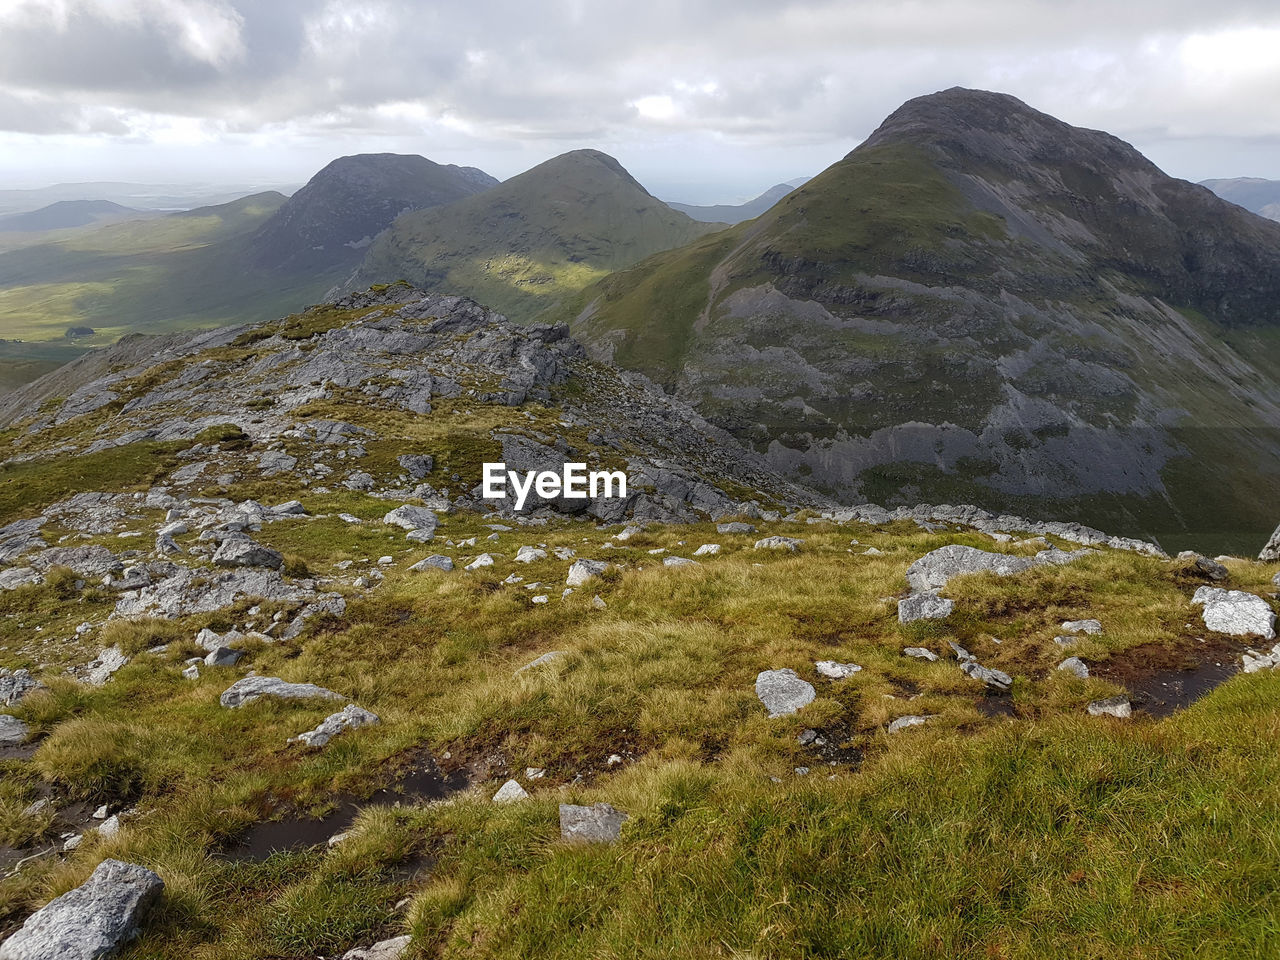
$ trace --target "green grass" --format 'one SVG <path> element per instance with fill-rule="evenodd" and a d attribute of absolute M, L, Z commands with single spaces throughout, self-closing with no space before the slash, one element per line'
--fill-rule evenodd
<path fill-rule="evenodd" d="M 136 443 L 89 454 L 0 465 L 0 520 L 6 523 L 17 518 L 38 513 L 40 508 L 79 492 L 88 491 L 113 492 L 148 489 L 158 478 L 178 465 L 174 454 L 188 444 Z"/>

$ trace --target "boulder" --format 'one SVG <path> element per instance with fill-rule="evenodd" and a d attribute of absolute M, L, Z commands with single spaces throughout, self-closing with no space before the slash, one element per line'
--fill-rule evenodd
<path fill-rule="evenodd" d="M 301 742 L 310 747 L 323 747 L 334 737 L 345 730 L 378 724 L 380 720 L 378 716 L 354 704 L 348 704 L 343 710 L 328 716 L 314 729 L 291 738 L 288 742 Z"/>
<path fill-rule="evenodd" d="M 221 706 L 229 708 L 238 708 L 263 697 L 271 697 L 288 700 L 310 699 L 342 700 L 346 698 L 334 692 L 310 683 L 290 683 L 274 677 L 253 676 L 243 678 L 224 691 L 220 698 Z"/>
<path fill-rule="evenodd" d="M 107 858 L 99 864 L 85 883 L 50 902 L 30 916 L 21 928 L 0 945 L 0 960 L 95 960 L 113 953 L 137 933 L 140 919 L 161 895 L 165 884 L 155 872 L 137 865 Z"/>
<path fill-rule="evenodd" d="M 433 533 L 437 526 L 438 522 L 435 512 L 424 507 L 406 504 L 389 511 L 383 518 L 384 523 L 422 534 Z"/>
<path fill-rule="evenodd" d="M 101 545 L 86 545 L 71 547 L 54 547 L 42 551 L 31 558 L 30 565 L 40 571 L 47 572 L 51 567 L 58 566 L 70 568 L 81 577 L 101 577 L 109 573 L 120 572 L 123 568 L 123 564 L 111 551 Z"/>
<path fill-rule="evenodd" d="M 1192 598 L 1192 604 L 1203 605 L 1202 617 L 1207 629 L 1233 636 L 1258 636 L 1265 640 L 1275 639 L 1275 614 L 1266 600 L 1249 593 L 1206 586 L 1197 588 Z"/>
<path fill-rule="evenodd" d="M 427 476 L 432 470 L 434 466 L 434 460 L 432 456 L 426 455 L 405 454 L 397 457 L 398 464 L 415 480 L 419 480 Z"/>
<path fill-rule="evenodd" d="M 803 543 L 802 539 L 791 538 L 782 536 L 772 536 L 755 541 L 754 549 L 784 549 L 795 553 Z"/>
<path fill-rule="evenodd" d="M 950 544 L 929 552 L 911 564 L 906 571 L 907 579 L 915 592 L 936 592 L 944 588 L 951 577 L 969 573 L 990 571 L 1002 576 L 1022 572 L 1037 566 L 1065 564 L 1093 552 L 1087 549 L 1068 552 L 1052 548 L 1044 550 L 1032 557 L 1024 557 L 994 553 L 959 544 Z"/>
<path fill-rule="evenodd" d="M 129 658 L 116 646 L 102 650 L 97 658 L 86 666 L 85 682 L 95 686 L 100 686 L 106 683 L 112 675 L 129 662 Z"/>
<path fill-rule="evenodd" d="M 548 554 L 545 550 L 530 546 L 521 546 L 514 558 L 516 562 L 525 563 L 529 563 L 548 558 Z"/>
<path fill-rule="evenodd" d="M 1210 559 L 1192 551 L 1184 551 L 1178 554 L 1177 559 L 1186 562 L 1191 573 L 1218 582 L 1226 581 L 1229 576 L 1229 571 L 1224 565 L 1215 560 Z"/>
<path fill-rule="evenodd" d="M 23 743 L 29 736 L 29 728 L 23 721 L 9 714 L 0 714 L 0 745 L 11 745 Z"/>
<path fill-rule="evenodd" d="M 271 513 L 281 516 L 299 516 L 306 515 L 307 511 L 301 502 L 296 500 L 290 500 L 270 508 Z"/>
<path fill-rule="evenodd" d="M 210 666 L 233 666 L 244 656 L 244 652 L 224 646 L 219 646 L 204 657 L 204 664 Z"/>
<path fill-rule="evenodd" d="M 430 569 L 437 569 L 448 573 L 454 569 L 454 564 L 452 559 L 443 555 L 432 555 L 410 566 L 408 570 L 415 571 L 424 571 Z"/>
<path fill-rule="evenodd" d="M 1072 656 L 1066 659 L 1057 665 L 1056 669 L 1066 671 L 1081 679 L 1087 679 L 1089 676 L 1089 671 L 1087 666 L 1080 658 Z"/>
<path fill-rule="evenodd" d="M 769 712 L 771 718 L 792 714 L 813 701 L 816 696 L 815 688 L 796 674 L 793 669 L 764 670 L 758 674 L 755 684 L 756 695 Z"/>
<path fill-rule="evenodd" d="M 6 668 L 0 668 L 0 704 L 9 705 L 21 701 L 27 694 L 41 686 L 39 682 L 32 677 L 27 669 L 20 668 L 12 672 Z"/>
<path fill-rule="evenodd" d="M 495 794 L 492 799 L 494 803 L 504 804 L 513 803 L 526 799 L 529 795 L 515 779 L 508 779 Z"/>
<path fill-rule="evenodd" d="M 608 570 L 608 564 L 604 561 L 584 559 L 577 559 L 570 567 L 566 579 L 566 585 L 570 587 L 577 587 Z"/>
<path fill-rule="evenodd" d="M 950 616 L 954 609 L 954 603 L 951 599 L 942 598 L 932 593 L 916 593 L 898 602 L 898 621 L 904 624 L 926 619 L 943 619 Z"/>
<path fill-rule="evenodd" d="M 1278 526 L 1260 552 L 1258 556 L 1259 561 L 1270 562 L 1280 561 L 1280 526 Z"/>
<path fill-rule="evenodd" d="M 597 803 L 590 806 L 583 806 L 568 804 L 560 804 L 559 809 L 561 832 L 562 839 L 579 842 L 613 842 L 619 838 L 623 824 L 629 816 L 607 803 Z"/>
<path fill-rule="evenodd" d="M 281 553 L 262 545 L 247 537 L 238 537 L 231 539 L 224 539 L 213 556 L 214 565 L 222 567 L 249 567 L 279 570 L 284 567 L 284 559 Z"/>
<path fill-rule="evenodd" d="M 357 948 L 349 951 L 343 955 L 342 960 L 400 960 L 408 949 L 412 939 L 410 935 L 403 935 L 397 937 L 381 941 L 367 948 Z"/>

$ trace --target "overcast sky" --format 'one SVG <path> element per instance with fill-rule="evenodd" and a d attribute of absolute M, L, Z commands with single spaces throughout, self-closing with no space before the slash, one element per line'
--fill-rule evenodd
<path fill-rule="evenodd" d="M 336 155 L 364 152 L 417 152 L 439 162 L 475 165 L 503 179 L 566 150 L 590 146 L 610 152 L 660 198 L 696 202 L 742 201 L 776 182 L 816 173 L 855 146 L 905 99 L 956 85 L 1005 91 L 1074 124 L 1106 129 L 1134 143 L 1168 172 L 1189 179 L 1249 175 L 1280 179 L 1280 5 L 1273 0 L 892 0 L 788 3 L 783 0 L 647 0 L 641 3 L 517 0 L 0 0 L 0 187 L 28 187 L 69 180 L 302 182 Z"/>

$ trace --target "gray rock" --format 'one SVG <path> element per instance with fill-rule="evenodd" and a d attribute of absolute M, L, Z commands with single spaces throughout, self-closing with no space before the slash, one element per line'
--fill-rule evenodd
<path fill-rule="evenodd" d="M 101 651 L 98 657 L 86 666 L 85 681 L 91 685 L 98 686 L 105 684 L 110 677 L 129 662 L 129 658 L 117 647 L 111 647 Z"/>
<path fill-rule="evenodd" d="M 366 472 L 360 471 L 356 471 L 347 476 L 342 482 L 343 487 L 355 491 L 367 492 L 373 490 L 376 485 L 375 477 Z"/>
<path fill-rule="evenodd" d="M 816 730 L 812 729 L 806 729 L 797 736 L 797 742 L 802 746 L 807 746 L 819 738 Z"/>
<path fill-rule="evenodd" d="M 862 670 L 860 665 L 848 663 L 840 663 L 829 660 L 815 662 L 815 668 L 820 675 L 833 679 L 844 679 Z"/>
<path fill-rule="evenodd" d="M 582 842 L 615 842 L 620 836 L 622 825 L 629 816 L 606 803 L 597 803 L 590 806 L 560 804 L 559 808 L 561 835 L 563 840 Z"/>
<path fill-rule="evenodd" d="M 668 556 L 663 559 L 663 565 L 667 567 L 674 567 L 693 566 L 700 565 L 695 561 L 690 559 L 673 556 Z"/>
<path fill-rule="evenodd" d="M 718 555 L 721 549 L 720 544 L 708 543 L 700 545 L 694 552 L 694 556 Z"/>
<path fill-rule="evenodd" d="M 375 943 L 372 947 L 352 949 L 343 955 L 342 960 L 400 960 L 408 949 L 412 938 L 407 934 Z"/>
<path fill-rule="evenodd" d="M 264 477 L 269 477 L 293 470 L 297 464 L 296 458 L 283 451 L 267 451 L 260 456 L 258 460 L 259 467 Z"/>
<path fill-rule="evenodd" d="M 282 516 L 299 516 L 306 515 L 307 511 L 301 502 L 295 499 L 280 504 L 270 508 L 272 513 Z"/>
<path fill-rule="evenodd" d="M 0 589 L 7 590 L 13 590 L 23 586 L 42 582 L 43 576 L 34 568 L 29 566 L 4 569 L 0 574 Z"/>
<path fill-rule="evenodd" d="M 139 865 L 108 859 L 101 862 L 84 884 L 53 900 L 30 916 L 21 928 L 0 945 L 0 960 L 96 960 L 112 953 L 137 934 L 140 920 L 161 895 L 165 884 L 157 874 Z"/>
<path fill-rule="evenodd" d="M 1087 666 L 1080 658 L 1072 656 L 1066 659 L 1057 665 L 1057 669 L 1069 672 L 1081 679 L 1087 679 L 1089 676 L 1089 671 Z"/>
<path fill-rule="evenodd" d="M 608 564 L 603 561 L 584 559 L 578 559 L 570 567 L 566 579 L 566 585 L 570 587 L 579 587 L 593 578 L 605 572 L 608 568 Z"/>
<path fill-rule="evenodd" d="M 544 665 L 566 655 L 568 651 L 552 651 L 540 656 L 524 666 L 515 671 L 517 675 L 524 672 Z"/>
<path fill-rule="evenodd" d="M 220 544 L 213 557 L 214 565 L 221 567 L 249 567 L 281 570 L 285 562 L 281 553 L 260 544 L 247 538 L 226 539 Z"/>
<path fill-rule="evenodd" d="M 210 666 L 234 666 L 244 655 L 243 651 L 220 646 L 208 654 L 204 659 L 204 664 Z"/>
<path fill-rule="evenodd" d="M 301 742 L 311 747 L 323 747 L 335 736 L 347 729 L 357 729 L 361 727 L 378 724 L 380 720 L 378 716 L 354 704 L 348 704 L 343 710 L 328 716 L 316 728 L 289 739 L 289 742 Z"/>
<path fill-rule="evenodd" d="M 21 701 L 28 693 L 41 687 L 40 683 L 32 677 L 27 669 L 21 668 L 11 672 L 6 668 L 0 668 L 0 704 L 10 705 Z"/>
<path fill-rule="evenodd" d="M 891 722 L 888 727 L 888 733 L 893 734 L 909 727 L 925 724 L 930 717 L 917 715 L 908 715 L 896 719 Z"/>
<path fill-rule="evenodd" d="M 477 570 L 486 567 L 494 566 L 495 561 L 494 557 L 487 552 L 478 556 L 470 563 L 466 565 L 463 569 L 468 572 Z"/>
<path fill-rule="evenodd" d="M 454 564 L 452 559 L 443 555 L 433 555 L 425 558 L 410 566 L 408 570 L 415 571 L 424 571 L 430 569 L 437 569 L 448 573 L 454 569 Z"/>
<path fill-rule="evenodd" d="M 413 479 L 420 480 L 430 473 L 434 466 L 433 456 L 427 455 L 406 454 L 398 456 L 397 462 Z"/>
<path fill-rule="evenodd" d="M 492 799 L 494 803 L 503 804 L 513 803 L 526 799 L 529 795 L 515 779 L 508 779 L 495 794 Z"/>
<path fill-rule="evenodd" d="M 954 610 L 954 603 L 951 599 L 942 598 L 932 593 L 916 593 L 898 602 L 898 621 L 904 624 L 926 619 L 943 619 L 950 616 Z"/>
<path fill-rule="evenodd" d="M 796 552 L 803 543 L 802 539 L 791 538 L 782 536 L 771 536 L 755 542 L 754 549 L 785 549 L 792 552 Z"/>
<path fill-rule="evenodd" d="M 1278 526 L 1260 552 L 1257 558 L 1263 562 L 1271 562 L 1280 561 L 1280 526 Z"/>
<path fill-rule="evenodd" d="M 548 554 L 545 550 L 530 546 L 521 546 L 514 558 L 516 562 L 525 563 L 533 562 L 547 558 Z"/>
<path fill-rule="evenodd" d="M 1102 624 L 1097 619 L 1083 619 L 1062 622 L 1061 628 L 1069 633 L 1084 633 L 1090 635 L 1102 634 L 1103 630 Z"/>
<path fill-rule="evenodd" d="M 101 577 L 109 573 L 120 572 L 123 568 L 122 562 L 107 548 L 97 545 L 87 545 L 72 547 L 53 547 L 39 552 L 30 559 L 30 565 L 42 572 L 47 572 L 51 567 L 58 566 L 70 568 L 81 577 Z"/>
<path fill-rule="evenodd" d="M 910 657 L 927 660 L 931 662 L 935 662 L 939 659 L 937 655 L 927 648 L 919 647 L 907 647 L 903 649 L 903 654 Z"/>
<path fill-rule="evenodd" d="M 1178 554 L 1177 560 L 1189 561 L 1194 573 L 1220 583 L 1229 578 L 1229 570 L 1221 563 L 1191 551 L 1184 551 Z"/>
<path fill-rule="evenodd" d="M 987 667 L 980 664 L 975 660 L 966 660 L 961 663 L 961 670 L 973 679 L 980 681 L 986 685 L 1002 692 L 1009 690 L 1013 681 L 1012 677 L 1006 673 L 997 669 Z"/>
<path fill-rule="evenodd" d="M 1261 598 L 1249 593 L 1206 586 L 1197 588 L 1192 599 L 1192 604 L 1203 604 L 1202 618 L 1208 630 L 1235 636 L 1258 636 L 1265 640 L 1275 639 L 1275 613 L 1267 602 Z"/>
<path fill-rule="evenodd" d="M 29 736 L 29 728 L 23 721 L 9 714 L 0 714 L 0 744 L 10 745 L 23 743 Z"/>
<path fill-rule="evenodd" d="M 769 712 L 771 718 L 792 714 L 813 701 L 816 696 L 815 688 L 789 668 L 761 671 L 756 678 L 755 691 L 758 698 Z"/>
<path fill-rule="evenodd" d="M 291 683 L 272 677 L 253 676 L 243 678 L 224 691 L 220 698 L 221 706 L 229 708 L 238 708 L 263 697 L 270 697 L 287 700 L 310 699 L 344 700 L 345 698 L 334 692 L 310 683 Z"/>
<path fill-rule="evenodd" d="M 907 569 L 906 578 L 915 592 L 936 592 L 944 588 L 951 577 L 969 573 L 990 571 L 1002 576 L 1021 572 L 1041 565 L 1060 565 L 1071 562 L 1092 552 L 1088 549 L 1068 552 L 1055 549 L 1044 550 L 1032 557 L 1022 557 L 988 552 L 964 545 L 951 544 L 932 551 L 912 563 Z"/>
<path fill-rule="evenodd" d="M 1088 715 L 1097 716 L 1108 715 L 1119 718 L 1127 718 L 1131 716 L 1132 711 L 1130 702 L 1126 696 L 1120 695 L 1092 702 L 1087 705 Z"/>
<path fill-rule="evenodd" d="M 1271 647 L 1270 653 L 1259 655 L 1252 652 L 1247 652 L 1242 655 L 1242 668 L 1244 673 L 1253 673 L 1265 669 L 1273 669 L 1280 665 L 1280 642 Z"/>
<path fill-rule="evenodd" d="M 238 631 L 232 629 L 221 635 L 208 628 L 202 628 L 195 637 L 195 643 L 203 649 L 210 652 L 229 647 L 245 639 L 244 635 Z"/>
<path fill-rule="evenodd" d="M 424 507 L 406 504 L 387 513 L 383 518 L 383 523 L 400 527 L 408 531 L 414 532 L 433 533 L 439 523 L 435 512 Z"/>
<path fill-rule="evenodd" d="M 756 532 L 756 528 L 753 524 L 738 521 L 717 524 L 717 532 L 723 534 L 751 534 Z"/>
<path fill-rule="evenodd" d="M 315 596 L 314 591 L 287 583 L 278 572 L 255 568 L 237 568 L 221 571 L 210 568 L 175 568 L 175 572 L 157 583 L 123 593 L 115 608 L 115 616 L 157 615 L 171 618 L 216 611 L 249 597 L 255 597 L 264 600 L 305 601 Z"/>

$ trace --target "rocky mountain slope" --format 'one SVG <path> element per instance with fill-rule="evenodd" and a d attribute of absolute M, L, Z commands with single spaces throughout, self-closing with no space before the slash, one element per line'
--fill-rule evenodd
<path fill-rule="evenodd" d="M 519 321 L 530 320 L 548 311 L 556 311 L 588 285 L 611 271 L 631 265 L 655 252 L 675 248 L 717 227 L 699 223 L 655 199 L 613 158 L 594 150 L 578 150 L 556 157 L 477 196 L 443 207 L 404 215 L 371 246 L 362 264 L 346 284 L 346 289 L 361 289 L 371 284 L 406 280 L 424 289 L 448 292 L 462 291 Z"/>
<path fill-rule="evenodd" d="M 1280 181 L 1269 180 L 1261 178 L 1230 178 L 1201 181 L 1201 185 L 1210 189 L 1219 196 L 1246 209 L 1272 220 L 1280 220 Z"/>
<path fill-rule="evenodd" d="M 841 507 L 776 475 L 762 458 L 637 376 L 590 359 L 562 326 L 517 325 L 473 301 L 393 284 L 268 323 L 157 338 L 131 337 L 27 387 L 0 409 L 0 959 L 55 956 L 57 942 L 120 960 L 587 956 L 912 956 L 1112 954 L 1139 940 L 1171 959 L 1206 931 L 1235 956 L 1262 956 L 1274 934 L 1280 763 L 1265 732 L 1280 724 L 1279 531 L 1261 561 L 1181 555 L 1070 523 L 1038 523 L 968 507 Z M 482 497 L 480 463 L 497 458 L 529 470 L 576 459 L 631 475 L 627 497 L 572 501 L 547 494 L 525 511 Z"/>
<path fill-rule="evenodd" d="M 318 172 L 265 222 L 249 242 L 249 260 L 256 265 L 280 272 L 323 272 L 357 263 L 373 240 L 400 214 L 447 204 L 494 187 L 500 182 L 477 168 L 438 164 L 418 155 L 363 154 L 338 158 Z"/>
<path fill-rule="evenodd" d="M 573 328 L 595 353 L 647 373 L 802 482 L 842 499 L 964 501 L 1026 513 L 1070 517 L 1164 543 L 1247 550 L 1272 526 L 1280 464 L 1280 369 L 1274 361 L 1280 336 L 1280 226 L 1223 201 L 1201 187 L 1167 177 L 1129 145 L 1104 133 L 1074 128 L 1001 94 L 955 89 L 907 102 L 855 151 L 758 218 L 608 277 L 591 290 Z"/>
<path fill-rule="evenodd" d="M 757 217 L 772 207 L 795 188 L 795 184 L 781 183 L 770 188 L 756 198 L 741 204 L 693 205 L 670 201 L 666 204 L 674 209 L 702 222 L 734 224 Z"/>

